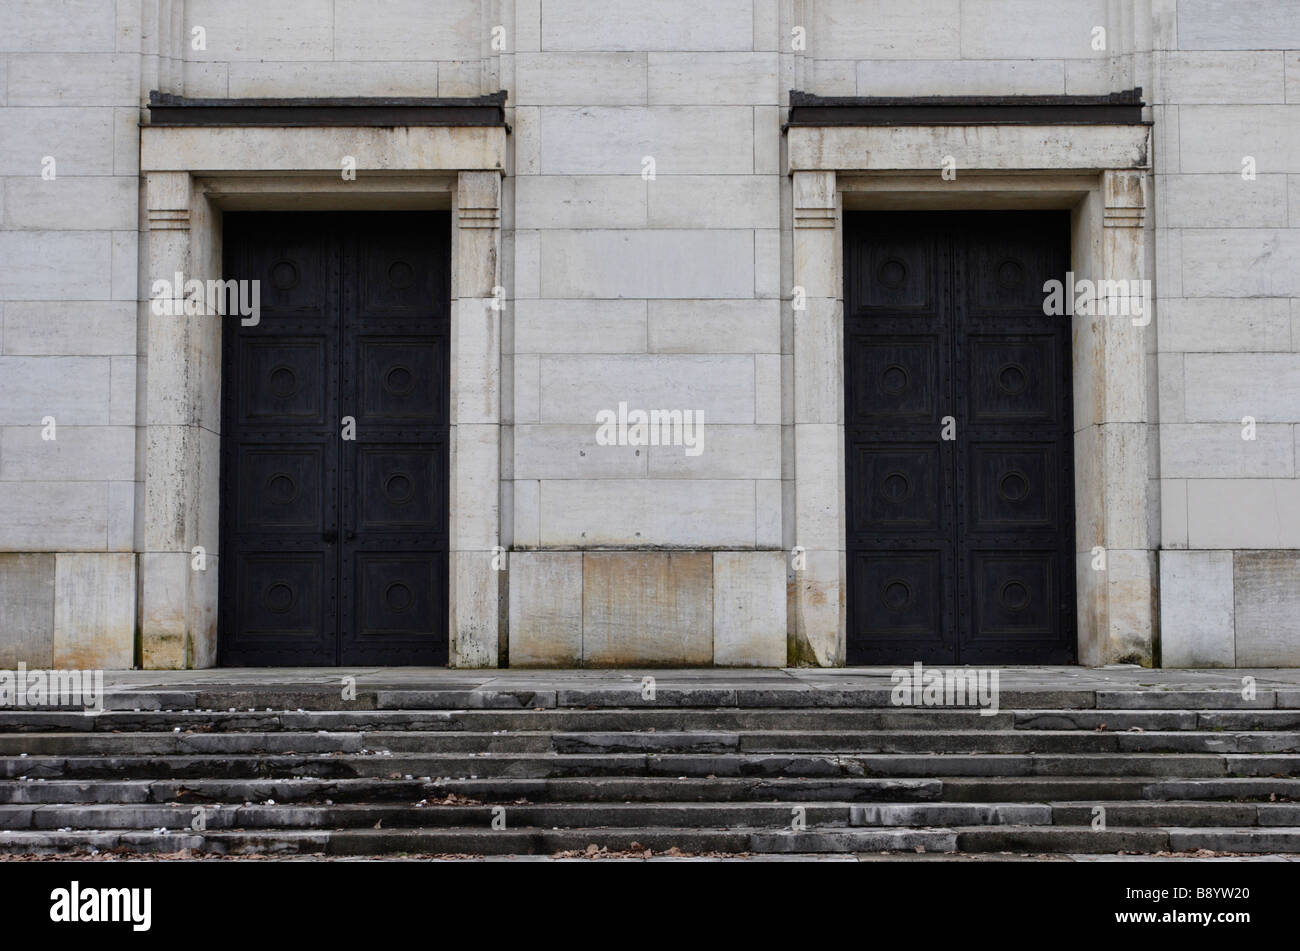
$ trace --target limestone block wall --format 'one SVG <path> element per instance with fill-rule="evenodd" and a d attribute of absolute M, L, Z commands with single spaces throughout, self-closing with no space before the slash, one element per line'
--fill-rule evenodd
<path fill-rule="evenodd" d="M 1200 0 L 1181 0 L 1155 36 L 1153 96 L 1162 106 L 1164 148 L 1156 169 L 1159 295 L 1160 451 L 1163 548 L 1161 560 L 1163 659 L 1166 666 L 1263 666 L 1300 663 L 1300 301 L 1300 53 L 1300 19 L 1293 5 L 1256 2 L 1231 5 Z"/>
<path fill-rule="evenodd" d="M 838 662 L 798 641 L 787 592 L 800 581 L 791 564 L 799 509 L 829 525 L 843 518 L 843 499 L 796 497 L 792 190 L 781 131 L 790 90 L 861 96 L 1102 93 L 1142 86 L 1155 132 L 1143 270 L 1155 283 L 1156 319 L 1144 332 L 1146 409 L 1098 439 L 1116 459 L 1146 453 L 1158 478 L 1131 488 L 1125 548 L 1103 578 L 1089 575 L 1080 531 L 1081 578 L 1125 592 L 1107 629 L 1158 640 L 1154 662 L 1190 666 L 1300 663 L 1300 21 L 1290 0 L 516 0 L 65 0 L 13 0 L 0 7 L 0 617 L 0 663 L 128 666 L 137 655 L 138 565 L 152 555 L 142 519 L 148 400 L 138 128 L 151 89 L 200 97 L 467 96 L 505 89 L 510 132 L 501 206 L 500 546 L 510 553 L 500 589 L 499 660 L 515 664 Z M 703 412 L 705 448 L 600 444 L 596 418 L 619 407 Z M 146 663 L 176 666 L 210 663 L 181 644 Z M 822 643 L 834 643 L 835 604 L 818 614 Z M 825 465 L 843 463 L 828 444 Z"/>
<path fill-rule="evenodd" d="M 139 157 L 138 130 L 140 96 L 179 70 L 158 37 L 171 29 L 172 3 L 78 0 L 62 5 L 23 2 L 0 5 L 0 210 L 0 615 L 0 665 L 130 667 L 135 641 L 138 469 L 136 420 L 139 387 L 137 295 Z"/>
<path fill-rule="evenodd" d="M 514 4 L 515 50 L 501 69 L 514 107 L 515 169 L 506 186 L 513 219 L 513 299 L 504 375 L 511 385 L 505 408 L 513 444 L 503 457 L 511 496 L 504 500 L 511 545 L 508 652 L 511 664 L 709 663 L 774 665 L 786 661 L 785 561 L 782 516 L 782 177 L 780 170 L 781 57 L 775 4 L 731 0 L 703 5 L 680 0 L 651 4 L 590 2 Z M 599 445 L 596 415 L 623 405 L 632 410 L 678 410 L 704 414 L 704 445 L 697 456 L 679 446 Z"/>

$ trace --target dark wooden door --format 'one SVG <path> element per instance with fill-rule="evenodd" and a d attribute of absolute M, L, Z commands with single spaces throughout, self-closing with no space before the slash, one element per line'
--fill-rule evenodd
<path fill-rule="evenodd" d="M 220 612 L 221 663 L 230 665 L 441 664 L 448 660 L 447 608 L 450 267 L 450 221 L 446 212 L 373 214 L 277 213 L 227 214 L 224 228 L 226 279 L 260 280 L 260 320 L 251 326 L 230 315 L 223 320 Z"/>
<path fill-rule="evenodd" d="M 1075 612 L 1070 318 L 1043 315 L 1044 281 L 1064 278 L 1069 263 L 1068 212 L 996 212 L 892 213 L 860 212 L 844 216 L 848 653 L 850 663 L 1071 663 L 1075 657 Z"/>

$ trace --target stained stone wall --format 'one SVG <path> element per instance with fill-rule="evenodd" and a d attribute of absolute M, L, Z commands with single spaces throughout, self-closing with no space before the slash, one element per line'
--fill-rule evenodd
<path fill-rule="evenodd" d="M 1300 19 L 1291 0 L 654 0 L 66 0 L 12 0 L 0 7 L 0 612 L 0 663 L 128 666 L 138 654 L 140 566 L 153 555 L 145 531 L 148 400 L 147 333 L 138 130 L 151 89 L 197 97 L 466 96 L 506 89 L 510 135 L 501 204 L 499 544 L 511 552 L 499 588 L 499 649 L 475 654 L 474 664 L 843 663 L 842 588 L 817 608 L 815 637 L 801 637 L 794 607 L 802 578 L 790 559 L 801 519 L 842 520 L 843 497 L 799 494 L 796 445 L 793 206 L 782 125 L 791 88 L 829 96 L 1103 93 L 1142 86 L 1154 139 L 1143 229 L 1158 307 L 1134 378 L 1143 411 L 1112 431 L 1109 458 L 1146 460 L 1108 536 L 1136 538 L 1092 584 L 1113 591 L 1115 642 L 1140 645 L 1124 656 L 1171 666 L 1300 664 Z M 597 445 L 595 414 L 618 407 L 703 411 L 706 449 Z M 182 642 L 145 662 L 165 666 L 211 663 Z M 820 466 L 843 466 L 833 439 L 821 448 Z M 46 416 L 57 422 L 57 440 L 42 439 Z M 41 178 L 46 156 L 54 158 L 56 178 Z"/>
<path fill-rule="evenodd" d="M 1292 3 L 1182 1 L 1158 23 L 1152 96 L 1165 145 L 1155 170 L 1158 232 L 1161 513 L 1161 607 L 1163 662 L 1168 666 L 1263 666 L 1300 663 L 1300 392 L 1300 53 L 1300 13 Z M 1253 423 L 1253 439 L 1243 439 L 1247 420 Z M 1249 159 L 1255 176 L 1242 178 Z"/>

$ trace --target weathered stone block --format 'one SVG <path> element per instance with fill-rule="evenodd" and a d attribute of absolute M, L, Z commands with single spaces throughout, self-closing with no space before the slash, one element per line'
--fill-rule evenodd
<path fill-rule="evenodd" d="M 1263 174 L 1252 180 L 1244 180 L 1238 172 L 1225 174 L 1163 175 L 1158 184 L 1165 189 L 1166 224 L 1173 228 L 1266 228 L 1287 227 L 1287 176 Z"/>
<path fill-rule="evenodd" d="M 753 17 L 752 0 L 722 0 L 704 5 L 688 0 L 660 0 L 652 5 L 633 0 L 563 0 L 544 4 L 541 28 L 541 49 L 546 50 L 611 50 L 615 51 L 670 50 L 724 51 L 752 49 Z"/>
<path fill-rule="evenodd" d="M 1257 424 L 1251 439 L 1243 438 L 1244 427 L 1239 423 L 1216 424 L 1200 423 L 1196 424 L 1168 424 L 1160 427 L 1161 475 L 1170 478 L 1290 478 L 1295 477 L 1293 426 L 1279 424 Z"/>
<path fill-rule="evenodd" d="M 1168 52 L 1157 57 L 1159 101 L 1169 104 L 1247 103 L 1279 103 L 1284 101 L 1284 75 L 1283 54 L 1280 49 L 1264 47 L 1257 50 L 1235 52 L 1211 52 L 1201 49 L 1194 52 Z"/>
<path fill-rule="evenodd" d="M 779 425 L 706 425 L 703 430 L 702 451 L 697 455 L 688 455 L 681 446 L 653 446 L 641 448 L 642 454 L 648 456 L 648 472 L 651 477 L 659 478 L 666 477 L 696 479 L 779 479 L 781 462 L 781 434 Z"/>
<path fill-rule="evenodd" d="M 500 427 L 493 425 L 459 425 L 452 427 L 453 476 L 451 488 L 450 543 L 453 551 L 487 552 L 500 543 L 498 485 L 500 466 Z"/>
<path fill-rule="evenodd" d="M 31 668 L 49 668 L 53 662 L 55 579 L 55 555 L 42 553 L 0 553 L 0 617 L 5 618 L 0 633 L 0 669 L 14 668 L 21 662 Z"/>
<path fill-rule="evenodd" d="M 649 302 L 648 321 L 648 342 L 650 352 L 692 354 L 715 353 L 760 353 L 775 354 L 780 352 L 780 301 L 724 300 L 667 300 Z"/>
<path fill-rule="evenodd" d="M 135 200 L 139 193 L 139 183 L 133 178 L 60 178 L 50 182 L 33 177 L 13 179 L 4 190 L 4 223 L 11 229 L 92 231 L 114 229 L 128 229 L 135 226 Z"/>
<path fill-rule="evenodd" d="M 1233 553 L 1224 551 L 1164 551 L 1160 553 L 1160 628 L 1161 664 L 1165 667 L 1231 667 L 1235 662 L 1233 598 Z"/>
<path fill-rule="evenodd" d="M 1249 415 L 1258 422 L 1300 423 L 1300 353 L 1188 353 L 1184 358 L 1186 421 L 1239 421 Z"/>
<path fill-rule="evenodd" d="M 500 389 L 499 350 L 501 311 L 494 308 L 492 299 L 465 298 L 452 301 L 451 391 L 456 395 L 451 420 L 453 424 L 487 424 L 500 422 Z"/>
<path fill-rule="evenodd" d="M 517 424 L 539 422 L 541 397 L 539 357 L 535 354 L 518 353 L 513 358 L 513 422 Z"/>
<path fill-rule="evenodd" d="M 656 175 L 703 174 L 752 174 L 753 108 L 738 106 L 656 106 L 643 108 L 592 106 L 588 107 L 546 107 L 540 108 L 541 172 L 545 174 L 642 175 L 644 157 L 654 158 Z"/>
<path fill-rule="evenodd" d="M 520 479 L 558 479 L 635 478 L 645 475 L 650 447 L 600 445 L 597 441 L 598 426 L 594 421 L 589 424 L 573 425 L 519 425 L 514 428 L 514 476 Z"/>
<path fill-rule="evenodd" d="M 1186 549 L 1188 544 L 1187 509 L 1187 480 L 1160 480 L 1161 519 L 1161 546 L 1166 549 Z"/>
<path fill-rule="evenodd" d="M 326 95 L 375 96 L 431 96 L 438 87 L 439 63 L 414 59 L 394 62 L 332 62 L 240 61 L 218 64 L 223 70 L 220 78 L 229 86 L 209 95 L 254 98 L 312 97 Z M 205 77 L 197 92 L 191 88 L 193 66 L 202 64 L 186 63 L 186 93 L 190 96 L 203 96 L 202 86 L 212 83 Z M 327 93 L 323 90 L 344 90 L 348 92 Z M 228 66 L 228 80 L 224 71 Z"/>
<path fill-rule="evenodd" d="M 747 549 L 755 544 L 755 498 L 752 480 L 666 480 L 642 479 L 595 480 L 542 480 L 540 487 L 540 545 L 559 547 L 616 547 L 630 544 L 687 548 L 718 546 Z"/>
<path fill-rule="evenodd" d="M 0 12 L 0 51 L 66 50 L 113 51 L 115 47 L 116 11 L 114 0 L 78 0 L 59 16 L 51 16 L 48 6 L 38 3 L 6 4 Z M 70 28 L 74 21 L 76 29 Z"/>
<path fill-rule="evenodd" d="M 713 557 L 710 553 L 620 552 L 589 552 L 583 556 L 583 661 L 585 666 L 644 665 L 705 665 L 712 661 L 713 581 Z"/>
<path fill-rule="evenodd" d="M 1194 548 L 1219 549 L 1278 548 L 1300 548 L 1300 481 L 1288 479 L 1198 479 L 1188 481 L 1188 519 L 1189 545 Z"/>
<path fill-rule="evenodd" d="M 1105 582 L 1107 586 L 1107 607 L 1106 628 L 1098 651 L 1103 663 L 1137 663 L 1147 667 L 1154 664 L 1154 634 L 1157 623 L 1158 571 L 1155 552 L 1147 550 L 1127 550 L 1113 549 L 1107 551 Z"/>
<path fill-rule="evenodd" d="M 488 551 L 452 551 L 449 556 L 451 576 L 450 595 L 451 634 L 450 639 L 450 665 L 454 667 L 477 668 L 498 666 L 500 601 L 503 572 L 493 567 L 494 552 Z"/>
<path fill-rule="evenodd" d="M 138 99 L 139 79 L 137 60 L 132 56 L 107 53 L 45 53 L 27 52 L 9 56 L 8 91 L 8 106 L 28 106 L 73 105 L 77 106 L 132 105 Z M 62 49 L 74 31 L 70 22 L 57 48 Z"/>
<path fill-rule="evenodd" d="M 520 222 L 528 226 L 543 225 L 549 229 L 628 228 L 644 227 L 646 223 L 647 183 L 637 175 L 526 175 L 515 179 L 516 195 L 515 212 Z M 698 218 L 690 224 L 700 224 Z"/>
<path fill-rule="evenodd" d="M 795 428 L 796 451 L 799 459 L 819 460 L 816 466 L 801 466 L 796 477 L 796 518 L 799 528 L 796 543 L 810 549 L 843 550 L 845 542 L 843 455 L 844 432 L 842 427 L 831 424 L 798 424 Z"/>
<path fill-rule="evenodd" d="M 549 51 L 545 53 L 519 53 L 516 57 L 517 102 L 521 105 L 643 105 L 647 103 L 647 60 L 645 52 L 593 52 L 571 53 Z"/>
<path fill-rule="evenodd" d="M 1200 353 L 1291 351 L 1289 303 L 1285 298 L 1231 299 L 1204 298 L 1190 299 L 1175 298 L 1160 301 L 1158 315 L 1160 352 Z M 1162 407 L 1162 420 L 1166 421 Z"/>
<path fill-rule="evenodd" d="M 1300 666 L 1300 552 L 1293 551 L 1240 551 L 1235 553 L 1234 578 L 1236 632 L 1236 663 L 1241 667 Z"/>
<path fill-rule="evenodd" d="M 3 353 L 7 355 L 70 355 L 85 356 L 136 353 L 136 302 L 89 301 L 71 305 L 64 301 L 11 301 L 4 306 Z"/>
<path fill-rule="evenodd" d="M 230 95 L 250 96 L 255 94 L 246 93 L 232 94 L 229 80 L 231 63 L 205 63 L 187 62 L 184 66 L 184 82 L 187 95 L 197 98 L 223 98 Z M 278 63 L 272 65 L 267 73 L 277 73 L 284 65 Z M 246 64 L 255 67 L 260 66 L 266 69 L 266 64 Z M 322 66 L 327 64 L 315 64 Z"/>
<path fill-rule="evenodd" d="M 857 94 L 863 96 L 924 96 L 951 95 L 953 89 L 960 89 L 962 95 L 1044 95 L 1065 93 L 1065 70 L 1062 61 L 1049 59 L 961 60 L 901 60 L 865 59 L 857 62 Z"/>
<path fill-rule="evenodd" d="M 804 552 L 804 567 L 794 571 L 790 584 L 793 588 L 793 628 L 789 633 L 789 663 L 793 666 L 842 666 L 845 661 L 845 643 L 839 632 L 844 630 L 846 606 L 846 559 L 844 550 L 823 550 L 809 549 Z"/>
<path fill-rule="evenodd" d="M 1272 0 L 1239 0 L 1230 4 L 1219 0 L 1179 0 L 1177 11 L 1177 24 L 1179 47 L 1186 50 L 1215 50 L 1288 49 L 1300 46 L 1300 21 L 1278 15 L 1278 8 Z"/>
<path fill-rule="evenodd" d="M 513 483 L 513 508 L 511 513 L 513 533 L 513 544 L 517 547 L 537 547 L 539 537 L 539 527 L 540 485 L 537 480 L 528 480 L 516 479 Z"/>
<path fill-rule="evenodd" d="M 109 299 L 112 295 L 112 233 L 105 231 L 0 231 L 0 259 L 7 263 L 0 275 L 0 297 L 16 300 L 49 300 L 80 301 Z"/>
<path fill-rule="evenodd" d="M 885 59 L 962 58 L 961 44 L 962 10 L 959 0 L 922 0 L 904 7 L 883 0 L 824 0 L 815 5 L 815 17 L 808 30 L 810 50 L 820 59 L 870 60 Z"/>
<path fill-rule="evenodd" d="M 619 402 L 626 402 L 629 409 L 677 409 L 703 412 L 706 426 L 715 423 L 752 423 L 754 419 L 754 357 L 730 354 L 702 356 L 687 355 L 643 356 L 542 356 L 540 362 L 541 386 L 541 422 L 595 424 L 599 411 L 617 411 Z"/>
<path fill-rule="evenodd" d="M 1185 295 L 1199 297 L 1263 297 L 1300 296 L 1300 231 L 1276 229 L 1226 228 L 1185 231 L 1183 238 L 1183 286 Z M 1300 118 L 1300 107 L 1292 107 L 1297 109 L 1294 121 Z M 1300 134 L 1294 145 L 1300 149 Z"/>
<path fill-rule="evenodd" d="M 783 514 L 788 505 L 784 497 L 786 487 L 793 484 L 776 480 L 757 480 L 755 484 L 756 524 L 756 545 L 764 548 L 781 546 L 783 542 Z"/>
<path fill-rule="evenodd" d="M 719 229 L 773 229 L 780 219 L 780 179 L 771 175 L 662 175 L 646 185 L 649 227 L 684 229 L 703 227 Z"/>
<path fill-rule="evenodd" d="M 19 551 L 88 551 L 101 550 L 106 546 L 108 527 L 107 497 L 109 482 L 51 482 L 43 481 L 8 483 L 0 493 L 0 550 Z"/>
<path fill-rule="evenodd" d="M 0 356 L 0 425 L 41 426 L 44 416 L 53 416 L 58 424 L 64 426 L 104 425 L 108 422 L 109 371 L 111 366 L 107 357 L 49 357 Z"/>
<path fill-rule="evenodd" d="M 35 419 L 30 426 L 0 428 L 0 481 L 84 481 L 92 472 L 97 479 L 114 480 L 129 480 L 134 478 L 136 444 L 134 427 L 89 427 L 65 426 L 57 428 L 57 439 L 43 439 L 43 429 Z"/>
<path fill-rule="evenodd" d="M 579 552 L 516 552 L 509 555 L 509 660 L 511 666 L 578 667 L 582 663 L 583 584 L 582 580 L 583 554 Z"/>
<path fill-rule="evenodd" d="M 1179 107 L 1180 167 L 1181 172 L 1209 172 L 1242 171 L 1244 155 L 1252 155 L 1259 170 L 1271 172 L 1300 172 L 1300 124 L 1296 120 L 1300 105 L 1212 105 Z M 1263 273 L 1274 273 L 1274 268 L 1268 268 Z"/>
<path fill-rule="evenodd" d="M 188 552 L 143 552 L 139 555 L 140 589 L 141 664 L 143 669 L 186 669 L 192 633 L 188 630 L 191 557 Z"/>
<path fill-rule="evenodd" d="M 53 666 L 60 668 L 107 669 L 130 669 L 133 660 L 136 613 L 136 557 L 129 553 L 60 553 L 56 556 L 53 646 Z"/>
<path fill-rule="evenodd" d="M 591 230 L 587 231 L 545 231 L 541 233 L 541 296 L 549 298 L 750 298 L 754 297 L 753 232 L 744 230 Z"/>
<path fill-rule="evenodd" d="M 843 301 L 827 298 L 808 298 L 804 311 L 796 313 L 794 360 L 794 421 L 798 423 L 835 424 L 843 421 Z"/>
<path fill-rule="evenodd" d="M 784 551 L 765 552 L 715 552 L 713 587 L 713 663 L 718 666 L 785 666 L 787 653 L 786 624 L 786 572 Z"/>
<path fill-rule="evenodd" d="M 55 159 L 57 176 L 109 175 L 113 173 L 114 113 L 112 107 L 81 107 L 68 105 L 55 107 L 29 107 L 9 110 L 0 118 L 4 131 L 0 138 L 0 175 L 21 176 L 41 176 L 43 158 L 50 155 Z"/>
<path fill-rule="evenodd" d="M 774 52 L 711 52 L 649 52 L 648 57 L 648 98 L 651 105 L 751 105 L 777 104 L 779 97 L 779 56 Z"/>
<path fill-rule="evenodd" d="M 515 307 L 515 353 L 533 354 L 538 353 L 570 354 L 589 353 L 640 353 L 646 350 L 647 305 L 645 301 L 625 300 L 539 300 L 517 300 Z"/>
<path fill-rule="evenodd" d="M 206 50 L 186 50 L 187 58 L 200 61 L 329 61 L 334 59 L 335 5 L 321 0 L 303 0 L 279 6 L 265 4 L 255 0 L 192 0 L 184 6 L 186 37 L 196 27 L 203 27 L 206 33 Z M 381 56 L 356 56 L 361 44 L 377 33 L 393 38 L 408 37 L 412 31 L 397 29 L 397 23 L 373 10 L 370 16 L 361 17 L 358 3 L 338 3 L 340 35 L 348 41 L 340 44 L 341 59 L 386 58 Z"/>

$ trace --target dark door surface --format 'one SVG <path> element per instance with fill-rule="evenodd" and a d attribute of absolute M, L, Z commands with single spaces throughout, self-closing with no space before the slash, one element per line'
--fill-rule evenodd
<path fill-rule="evenodd" d="M 448 658 L 447 617 L 450 221 L 446 212 L 402 213 L 283 213 L 227 214 L 224 226 L 225 278 L 260 281 L 260 321 L 247 327 L 234 315 L 223 320 L 220 608 L 221 662 L 226 665 L 443 664 Z"/>
<path fill-rule="evenodd" d="M 1070 318 L 1043 315 L 1044 281 L 1065 278 L 1069 260 L 1067 212 L 853 213 L 845 214 L 845 308 L 848 660 L 857 664 L 962 663 L 1071 663 L 1076 658 Z"/>

